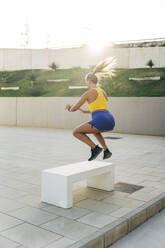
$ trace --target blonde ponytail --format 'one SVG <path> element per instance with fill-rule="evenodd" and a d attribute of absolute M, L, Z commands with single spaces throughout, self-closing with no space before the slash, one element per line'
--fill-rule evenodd
<path fill-rule="evenodd" d="M 98 63 L 95 67 L 93 71 L 94 72 L 89 73 L 85 76 L 85 80 L 87 81 L 89 80 L 95 84 L 98 84 L 99 78 L 102 77 L 107 77 L 105 76 L 111 77 L 115 75 L 115 71 L 114 68 L 116 64 L 116 59 L 113 57 L 107 57 L 107 58 Z"/>
<path fill-rule="evenodd" d="M 115 75 L 115 71 L 114 68 L 116 65 L 116 59 L 113 57 L 107 57 L 96 65 L 93 71 L 93 74 L 99 76 L 107 76 L 111 77 Z"/>

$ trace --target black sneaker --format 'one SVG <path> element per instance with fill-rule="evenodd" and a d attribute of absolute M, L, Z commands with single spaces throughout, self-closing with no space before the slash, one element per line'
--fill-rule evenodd
<path fill-rule="evenodd" d="M 104 154 L 103 159 L 107 159 L 111 157 L 112 155 L 112 153 L 108 150 L 110 149 L 106 149 L 104 152 Z"/>
<path fill-rule="evenodd" d="M 94 149 L 91 149 L 91 157 L 87 160 L 89 161 L 93 160 L 101 153 L 103 149 L 101 148 L 97 145 L 96 146 Z"/>

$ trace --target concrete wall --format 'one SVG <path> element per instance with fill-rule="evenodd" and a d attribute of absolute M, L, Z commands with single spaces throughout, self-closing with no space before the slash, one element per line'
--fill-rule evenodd
<path fill-rule="evenodd" d="M 118 68 L 144 68 L 149 59 L 152 59 L 156 67 L 165 67 L 165 47 L 156 47 L 134 48 L 117 48 L 107 47 L 99 52 L 94 52 L 86 46 L 78 48 L 52 49 L 0 49 L 0 70 L 11 70 L 34 69 L 48 69 L 50 64 L 54 62 L 61 68 L 83 67 L 87 67 L 95 64 L 105 57 L 110 56 L 115 56 L 118 62 L 117 65 Z"/>
<path fill-rule="evenodd" d="M 0 125 L 5 125 L 16 126 L 17 124 L 17 98 L 13 97 L 0 97 Z"/>
<path fill-rule="evenodd" d="M 129 68 L 135 68 L 146 67 L 146 63 L 151 59 L 152 59 L 155 65 L 155 67 L 165 67 L 165 47 L 148 47 L 144 48 L 129 48 Z"/>
<path fill-rule="evenodd" d="M 63 97 L 22 97 L 14 98 L 0 97 L 0 125 L 4 125 L 26 127 L 40 127 L 57 128 L 72 129 L 76 126 L 91 119 L 90 114 L 83 114 L 79 111 L 71 113 L 63 109 L 67 103 L 73 104 L 77 102 L 79 98 Z M 165 135 L 165 97 L 111 97 L 109 100 L 109 109 L 114 116 L 116 121 L 116 125 L 114 132 L 151 135 Z"/>
<path fill-rule="evenodd" d="M 116 121 L 116 127 L 115 131 L 119 132 L 128 133 L 140 134 L 157 135 L 165 135 L 165 97 L 113 97 L 109 100 L 111 100 L 111 108 L 113 113 L 114 113 Z"/>

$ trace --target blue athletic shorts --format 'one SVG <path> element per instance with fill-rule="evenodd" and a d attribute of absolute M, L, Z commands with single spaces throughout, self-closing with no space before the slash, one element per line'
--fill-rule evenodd
<path fill-rule="evenodd" d="M 101 131 L 110 131 L 114 129 L 115 125 L 115 120 L 112 114 L 107 110 L 108 111 L 101 110 L 97 110 L 93 112 L 92 113 L 92 120 L 89 122 L 88 123 L 92 125 L 94 127 Z"/>

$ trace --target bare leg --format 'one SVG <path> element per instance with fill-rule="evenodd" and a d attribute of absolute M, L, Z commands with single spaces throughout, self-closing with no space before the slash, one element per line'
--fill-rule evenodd
<path fill-rule="evenodd" d="M 85 143 L 93 149 L 93 147 L 94 149 L 96 145 L 86 134 L 80 133 L 76 132 L 78 133 L 73 133 L 74 136 L 80 140 Z"/>
<path fill-rule="evenodd" d="M 80 140 L 85 143 L 93 149 L 94 147 L 95 149 L 96 144 L 85 134 L 88 133 L 94 133 L 92 134 L 100 132 L 99 130 L 94 127 L 92 127 L 89 123 L 85 123 L 81 125 L 75 129 L 74 128 L 73 135 Z"/>
<path fill-rule="evenodd" d="M 94 135 L 99 142 L 102 146 L 104 149 L 105 150 L 108 148 L 103 137 L 101 133 L 94 133 Z"/>

